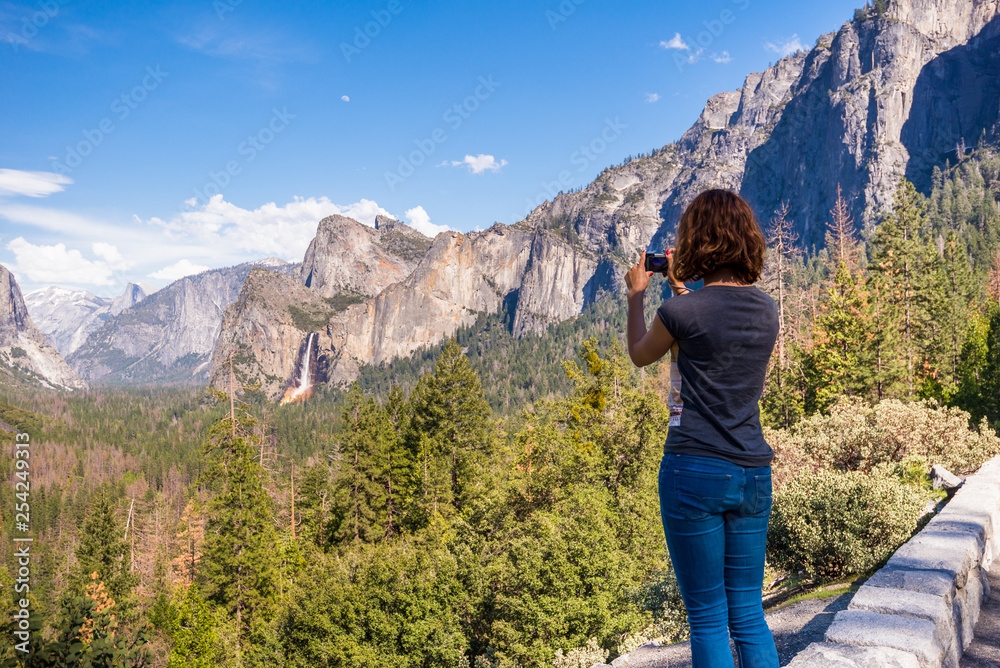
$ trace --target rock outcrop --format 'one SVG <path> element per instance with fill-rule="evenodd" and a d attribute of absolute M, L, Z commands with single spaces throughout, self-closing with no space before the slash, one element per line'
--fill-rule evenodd
<path fill-rule="evenodd" d="M 220 336 L 212 357 L 210 382 L 214 387 L 227 388 L 229 378 L 228 361 L 232 358 L 240 383 L 260 382 L 262 391 L 269 397 L 277 398 L 285 391 L 288 381 L 297 374 L 296 361 L 309 332 L 324 329 L 338 307 L 316 291 L 303 286 L 293 278 L 260 268 L 251 270 L 244 282 L 237 301 L 225 308 Z M 319 383 L 326 379 L 321 359 Z"/>
<path fill-rule="evenodd" d="M 150 286 L 144 287 L 130 282 L 122 294 L 112 299 L 98 297 L 89 291 L 68 289 L 53 286 L 24 295 L 24 299 L 34 322 L 65 358 L 78 349 L 92 332 L 98 329 L 111 317 L 138 303 L 150 293 L 156 291 Z"/>
<path fill-rule="evenodd" d="M 317 331 L 321 377 L 337 385 L 354 380 L 361 364 L 376 364 L 412 354 L 414 350 L 450 336 L 461 326 L 472 324 L 480 313 L 508 312 L 515 334 L 544 330 L 548 325 L 575 316 L 604 288 L 609 288 L 618 277 L 610 269 L 613 265 L 551 231 L 496 225 L 485 231 L 467 234 L 440 233 L 410 275 L 386 288 L 375 297 L 355 304 L 300 286 L 293 290 L 287 280 L 260 272 L 246 283 L 238 301 L 227 311 L 218 348 L 212 362 L 212 385 L 223 388 L 229 379 L 223 365 L 231 353 L 239 357 L 241 381 L 260 382 L 270 397 L 278 398 L 296 372 L 295 363 L 300 346 L 310 331 Z M 340 249 L 342 244 L 332 243 L 315 247 Z M 357 266 L 340 257 L 344 267 Z M 324 262 L 314 251 L 315 264 Z"/>
<path fill-rule="evenodd" d="M 410 274 L 431 245 L 431 240 L 408 226 L 385 216 L 377 216 L 375 227 L 367 226 L 341 215 L 333 215 L 320 221 L 316 235 L 306 251 L 298 276 L 300 282 L 325 297 L 348 294 L 374 297 L 386 287 L 403 279 Z"/>
<path fill-rule="evenodd" d="M 998 50 L 998 0 L 901 0 L 892 3 L 887 16 L 845 23 L 838 31 L 820 36 L 814 48 L 786 57 L 764 72 L 748 74 L 741 89 L 712 96 L 696 123 L 677 141 L 651 154 L 608 169 L 581 192 L 559 195 L 527 216 L 531 224 L 563 226 L 577 234 L 591 249 L 600 252 L 620 245 L 630 251 L 651 242 L 656 250 L 669 241 L 683 207 L 700 191 L 714 186 L 741 191 L 765 221 L 786 200 L 803 244 L 820 246 L 839 183 L 858 222 L 871 226 L 892 201 L 894 191 L 902 175 L 928 190 L 932 169 L 955 159 L 962 146 L 972 146 L 984 135 L 995 140 L 1000 113 L 1000 58 Z"/>
<path fill-rule="evenodd" d="M 0 368 L 15 379 L 24 378 L 52 387 L 67 389 L 82 389 L 87 386 L 68 365 L 56 349 L 46 342 L 44 334 L 33 324 L 19 287 L 13 275 L 4 267 L 0 265 Z"/>
<path fill-rule="evenodd" d="M 207 380 L 210 360 L 221 329 L 224 309 L 237 299 L 244 280 L 254 267 L 267 267 L 277 272 L 292 273 L 299 267 L 276 258 L 247 263 L 228 268 L 210 270 L 178 280 L 117 315 L 111 317 L 87 338 L 86 342 L 69 357 L 68 362 L 81 376 L 91 382 L 110 383 L 169 383 L 203 382 Z"/>

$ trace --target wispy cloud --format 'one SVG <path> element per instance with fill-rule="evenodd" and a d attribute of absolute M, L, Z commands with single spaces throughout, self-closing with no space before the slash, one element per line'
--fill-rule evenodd
<path fill-rule="evenodd" d="M 687 59 L 687 63 L 693 64 L 701 60 L 705 48 L 694 48 L 683 39 L 680 33 L 676 33 L 670 40 L 660 42 L 660 47 L 669 50 L 680 51 L 686 53 Z M 674 54 L 674 60 L 683 62 L 683 54 Z"/>
<path fill-rule="evenodd" d="M 43 197 L 64 190 L 64 186 L 71 184 L 73 180 L 67 176 L 51 172 L 36 172 L 11 169 L 0 169 L 0 196 L 7 195 L 19 195 L 36 198 Z"/>
<path fill-rule="evenodd" d="M 674 37 L 667 41 L 661 41 L 660 46 L 665 49 L 673 49 L 690 51 L 690 47 L 684 40 L 679 32 L 675 33 Z"/>
<path fill-rule="evenodd" d="M 497 172 L 509 163 L 504 159 L 497 161 L 493 155 L 485 154 L 478 154 L 477 156 L 467 155 L 460 161 L 450 161 L 451 166 L 467 166 L 473 174 L 479 174 L 486 171 Z"/>
<path fill-rule="evenodd" d="M 765 50 L 776 53 L 783 57 L 788 56 L 796 52 L 806 48 L 800 40 L 797 34 L 794 34 L 786 40 L 777 42 L 766 42 L 764 45 Z"/>
<path fill-rule="evenodd" d="M 200 273 L 209 269 L 210 267 L 202 265 L 193 264 L 188 259 L 182 259 L 177 262 L 147 275 L 151 278 L 169 281 L 175 281 L 186 276 Z"/>
<path fill-rule="evenodd" d="M 720 53 L 712 55 L 712 59 L 717 63 L 723 64 L 731 62 L 732 59 L 728 51 L 723 51 Z"/>
<path fill-rule="evenodd" d="M 655 103 L 660 99 L 660 95 L 656 93 L 646 93 L 645 100 L 648 103 Z"/>
<path fill-rule="evenodd" d="M 277 35 L 266 33 L 237 33 L 231 25 L 227 24 L 224 32 L 214 25 L 207 25 L 190 33 L 176 37 L 177 42 L 186 47 L 213 57 L 239 61 L 250 61 L 265 65 L 276 65 L 293 62 L 314 62 L 318 59 L 315 50 L 302 43 L 284 39 Z"/>

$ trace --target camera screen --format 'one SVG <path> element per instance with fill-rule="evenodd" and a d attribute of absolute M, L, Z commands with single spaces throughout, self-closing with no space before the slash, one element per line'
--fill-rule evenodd
<path fill-rule="evenodd" d="M 646 254 L 646 270 L 658 273 L 666 271 L 668 266 L 668 261 L 666 255 L 652 255 Z"/>

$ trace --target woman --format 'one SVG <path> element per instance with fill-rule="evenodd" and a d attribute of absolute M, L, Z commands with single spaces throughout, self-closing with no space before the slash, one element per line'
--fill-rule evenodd
<path fill-rule="evenodd" d="M 644 270 L 644 255 L 628 272 L 628 351 L 633 362 L 640 367 L 656 361 L 673 349 L 680 376 L 680 406 L 674 406 L 659 473 L 660 506 L 667 546 L 689 618 L 693 668 L 733 667 L 728 635 L 734 639 L 741 668 L 776 668 L 779 664 L 773 638 L 764 619 L 761 596 L 767 528 L 771 504 L 771 449 L 762 436 L 758 404 L 779 325 L 775 301 L 752 285 L 760 278 L 766 244 L 749 204 L 731 191 L 711 190 L 699 195 L 683 213 L 677 231 L 677 247 L 669 250 L 667 277 L 675 296 L 663 302 L 648 332 L 644 321 L 643 300 L 650 274 Z M 683 282 L 704 280 L 704 287 L 696 292 L 685 288 Z"/>

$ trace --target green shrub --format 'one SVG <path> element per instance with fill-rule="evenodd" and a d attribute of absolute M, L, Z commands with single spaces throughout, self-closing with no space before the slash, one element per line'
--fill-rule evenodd
<path fill-rule="evenodd" d="M 802 570 L 816 580 L 831 580 L 866 572 L 884 560 L 913 534 L 928 496 L 917 486 L 905 484 L 883 466 L 867 474 L 855 471 L 807 473 L 789 481 L 774 497 L 767 550 L 769 562 L 791 571 Z"/>
<path fill-rule="evenodd" d="M 833 406 L 828 415 L 818 414 L 802 420 L 789 430 L 765 429 L 765 437 L 775 450 L 774 471 L 775 486 L 780 489 L 784 483 L 804 470 L 869 471 L 882 464 L 895 463 L 914 456 L 927 461 L 929 465 L 938 464 L 957 474 L 976 471 L 985 461 L 1000 453 L 1000 437 L 983 423 L 977 430 L 969 429 L 969 414 L 956 407 L 942 407 L 931 401 L 911 402 L 890 399 L 871 405 L 855 400 L 847 400 Z"/>
<path fill-rule="evenodd" d="M 609 652 L 599 646 L 596 639 L 590 639 L 585 647 L 571 650 L 565 655 L 561 649 L 556 651 L 556 655 L 552 664 L 554 668 L 588 668 L 595 664 L 603 664 L 607 659 Z"/>
<path fill-rule="evenodd" d="M 629 599 L 641 609 L 652 614 L 654 621 L 652 632 L 672 643 L 686 640 L 690 633 L 686 611 L 675 575 L 672 570 L 654 573 L 653 579 L 630 593 Z"/>

